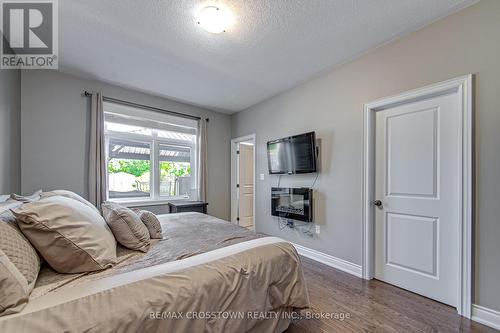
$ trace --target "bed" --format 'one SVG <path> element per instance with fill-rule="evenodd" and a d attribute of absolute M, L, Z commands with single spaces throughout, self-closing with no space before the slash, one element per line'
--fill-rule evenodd
<path fill-rule="evenodd" d="M 162 225 L 163 239 L 155 240 L 147 254 L 118 247 L 118 264 L 111 268 L 98 272 L 77 274 L 59 274 L 46 265 L 41 270 L 28 304 L 20 313 L 0 317 L 0 332 L 7 332 L 164 332 L 283 332 L 296 315 L 293 311 L 310 307 L 299 256 L 291 244 L 281 239 L 258 234 L 208 215 L 196 213 L 158 215 Z"/>

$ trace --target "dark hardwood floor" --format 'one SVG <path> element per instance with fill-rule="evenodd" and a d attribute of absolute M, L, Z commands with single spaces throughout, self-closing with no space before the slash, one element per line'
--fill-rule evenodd
<path fill-rule="evenodd" d="M 313 313 L 335 313 L 339 315 L 344 314 L 344 319 L 327 319 L 323 318 L 303 319 L 292 323 L 286 333 L 353 332 L 393 332 L 397 333 L 410 332 L 499 332 L 488 327 L 459 316 L 454 308 L 382 282 L 376 280 L 366 281 L 317 262 L 307 258 L 302 257 L 304 271 L 308 286 Z"/>

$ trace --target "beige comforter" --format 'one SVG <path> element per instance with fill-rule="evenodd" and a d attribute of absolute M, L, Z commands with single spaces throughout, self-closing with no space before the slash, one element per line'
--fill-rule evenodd
<path fill-rule="evenodd" d="M 256 234 L 214 218 L 201 214 L 191 213 L 161 216 L 165 239 L 157 242 L 147 254 L 120 250 L 121 263 L 113 268 L 96 274 L 80 275 L 66 275 L 56 274 L 47 268 L 43 271 L 28 305 L 21 313 L 0 318 L 0 332 L 228 332 L 281 332 L 288 326 L 291 310 L 309 307 L 308 297 L 299 258 L 292 245 L 280 239 Z"/>

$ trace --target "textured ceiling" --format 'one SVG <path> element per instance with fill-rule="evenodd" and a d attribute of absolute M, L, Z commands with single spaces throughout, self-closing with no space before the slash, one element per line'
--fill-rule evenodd
<path fill-rule="evenodd" d="M 60 16 L 60 71 L 100 80 L 229 113 L 244 109 L 309 79 L 368 50 L 407 33 L 476 2 L 475 0 L 252 0 L 222 1 L 166 0 L 59 0 Z M 213 4 L 230 9 L 235 17 L 235 24 L 222 34 L 209 34 L 196 25 L 195 15 L 200 8 Z"/>

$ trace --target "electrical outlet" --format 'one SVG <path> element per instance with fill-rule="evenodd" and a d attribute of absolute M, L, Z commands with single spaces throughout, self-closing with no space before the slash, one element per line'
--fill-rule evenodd
<path fill-rule="evenodd" d="M 264 180 L 265 176 L 265 174 L 261 173 L 260 175 L 260 179 L 261 181 Z"/>
<path fill-rule="evenodd" d="M 316 234 L 320 234 L 320 225 L 315 225 L 315 232 Z"/>

